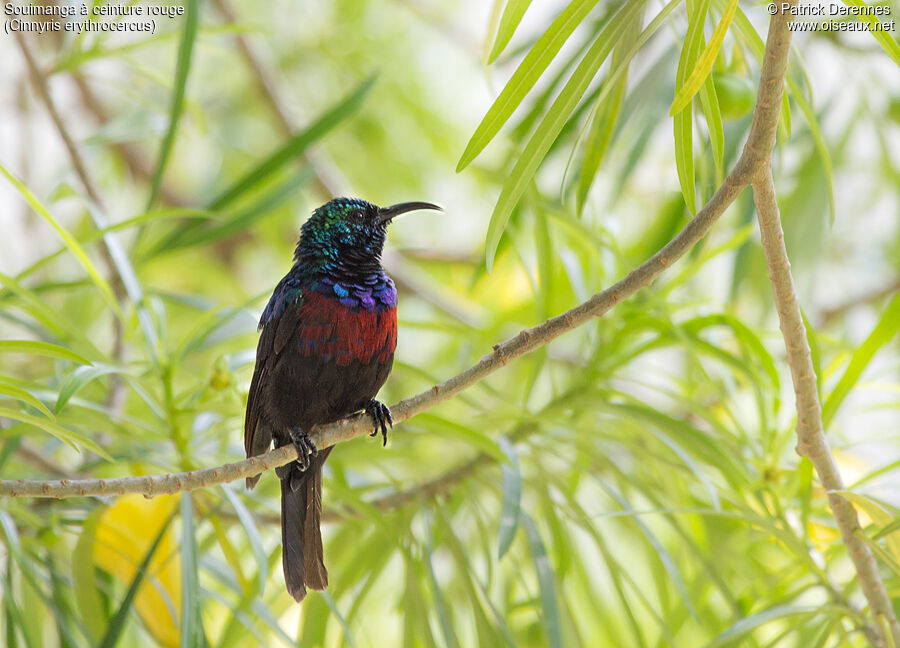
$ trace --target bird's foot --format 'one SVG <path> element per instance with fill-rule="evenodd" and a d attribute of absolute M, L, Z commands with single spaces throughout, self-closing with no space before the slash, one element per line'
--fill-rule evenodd
<path fill-rule="evenodd" d="M 388 433 L 388 426 L 393 427 L 393 420 L 389 407 L 374 398 L 369 400 L 366 405 L 365 410 L 373 420 L 374 429 L 370 436 L 376 436 L 380 429 L 383 439 L 383 446 L 386 446 Z"/>
<path fill-rule="evenodd" d="M 310 456 L 314 457 L 318 454 L 318 450 L 314 443 L 307 433 L 301 427 L 293 427 L 288 429 L 291 440 L 297 450 L 298 456 L 297 463 L 300 470 L 305 472 L 310 467 Z"/>

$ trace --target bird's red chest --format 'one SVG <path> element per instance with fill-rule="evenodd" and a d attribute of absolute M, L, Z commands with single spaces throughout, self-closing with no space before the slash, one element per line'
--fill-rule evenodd
<path fill-rule="evenodd" d="M 355 360 L 364 364 L 389 362 L 396 348 L 397 332 L 396 308 L 376 308 L 369 310 L 362 308 L 351 308 L 341 304 L 339 300 L 316 292 L 304 295 L 300 313 L 299 331 L 300 354 L 306 356 L 325 356 L 334 361 L 340 366 L 346 366 Z"/>

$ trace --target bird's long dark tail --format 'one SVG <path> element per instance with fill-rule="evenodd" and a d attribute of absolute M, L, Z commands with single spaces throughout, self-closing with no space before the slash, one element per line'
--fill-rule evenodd
<path fill-rule="evenodd" d="M 283 559 L 283 569 L 288 592 L 299 602 L 305 597 L 307 588 L 315 590 L 325 590 L 328 582 L 327 573 L 323 560 L 323 549 L 320 528 L 321 513 L 322 467 L 332 448 L 330 447 L 320 451 L 316 457 L 310 457 L 310 467 L 302 472 L 296 464 L 291 464 L 290 472 L 281 479 L 281 508 Z"/>

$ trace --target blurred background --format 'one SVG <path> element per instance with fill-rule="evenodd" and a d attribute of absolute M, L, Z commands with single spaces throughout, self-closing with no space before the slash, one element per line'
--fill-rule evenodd
<path fill-rule="evenodd" d="M 715 190 L 741 150 L 752 110 L 768 19 L 764 6 L 716 0 L 534 2 L 186 0 L 182 17 L 157 19 L 156 33 L 7 33 L 0 40 L 0 453 L 2 479 L 97 478 L 175 472 L 241 460 L 242 426 L 261 309 L 289 264 L 300 226 L 315 207 L 340 194 L 384 204 L 428 199 L 446 210 L 400 218 L 390 231 L 384 262 L 400 289 L 400 334 L 394 370 L 379 399 L 392 404 L 467 369 L 501 340 L 576 305 L 621 278 L 670 239 Z M 363 438 L 337 447 L 325 468 L 325 558 L 331 586 L 297 606 L 283 588 L 276 477 L 266 474 L 252 493 L 236 482 L 184 496 L 0 501 L 1 628 L 6 646 L 177 645 L 428 646 L 864 646 L 865 602 L 811 464 L 796 455 L 793 393 L 749 193 L 745 192 L 699 245 L 651 286 L 596 321 L 517 361 L 450 401 L 397 426 L 387 447 Z M 900 50 L 896 32 L 796 34 L 773 169 L 792 268 L 808 326 L 828 436 L 891 596 L 900 598 L 900 351 L 894 334 L 900 326 Z M 673 119 L 669 107 L 717 25 L 731 15 L 707 84 Z M 582 71 L 594 45 L 609 47 L 605 61 Z M 505 86 L 531 71 L 537 83 Z M 498 118 L 498 94 L 510 109 Z"/>

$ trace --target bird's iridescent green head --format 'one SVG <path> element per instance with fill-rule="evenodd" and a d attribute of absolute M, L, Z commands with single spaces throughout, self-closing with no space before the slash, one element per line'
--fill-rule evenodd
<path fill-rule="evenodd" d="M 383 208 L 358 198 L 336 198 L 315 210 L 310 218 L 303 224 L 294 257 L 295 262 L 311 269 L 327 271 L 340 268 L 351 268 L 361 270 L 380 267 L 380 258 L 385 241 L 387 226 L 395 216 L 410 211 L 422 209 L 441 210 L 439 206 L 424 202 L 403 203 Z"/>

